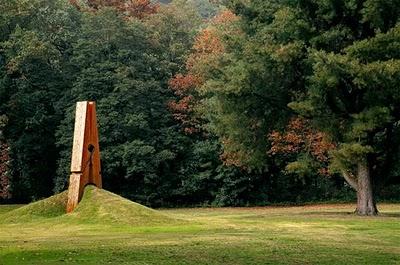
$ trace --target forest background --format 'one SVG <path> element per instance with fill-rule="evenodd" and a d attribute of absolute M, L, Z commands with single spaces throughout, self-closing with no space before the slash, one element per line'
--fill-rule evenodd
<path fill-rule="evenodd" d="M 7 0 L 0 3 L 0 203 L 24 203 L 50 196 L 67 188 L 72 142 L 75 102 L 83 100 L 97 101 L 104 188 L 140 203 L 154 207 L 168 207 L 201 205 L 232 206 L 329 201 L 352 201 L 360 197 L 361 179 L 368 179 L 375 200 L 400 200 L 399 130 L 400 110 L 400 50 L 399 1 L 332 1 L 328 0 L 240 1 L 177 0 L 171 1 L 125 0 Z"/>

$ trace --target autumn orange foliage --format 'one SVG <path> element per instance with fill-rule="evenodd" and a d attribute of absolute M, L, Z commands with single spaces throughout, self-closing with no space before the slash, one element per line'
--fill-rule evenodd
<path fill-rule="evenodd" d="M 284 133 L 274 131 L 268 135 L 272 146 L 268 152 L 273 155 L 281 153 L 286 154 L 294 154 L 302 152 L 306 152 L 323 164 L 327 163 L 329 159 L 329 152 L 335 149 L 336 145 L 332 142 L 329 139 L 325 133 L 314 130 L 308 120 L 301 118 L 293 118 L 288 124 Z M 325 167 L 321 167 L 319 171 L 321 174 L 330 175 L 329 170 Z"/>
<path fill-rule="evenodd" d="M 169 80 L 169 87 L 174 91 L 176 95 L 181 96 L 183 96 L 192 89 L 197 86 L 202 84 L 202 81 L 200 77 L 194 75 L 190 73 L 186 75 L 178 74 L 173 78 Z"/>
<path fill-rule="evenodd" d="M 180 122 L 183 127 L 183 129 L 187 134 L 191 134 L 195 133 L 199 131 L 199 122 L 197 118 L 193 115 L 193 110 L 195 103 L 195 99 L 191 92 L 194 87 L 201 84 L 201 80 L 197 77 L 193 75 L 189 74 L 186 75 L 178 74 L 175 77 L 169 80 L 169 86 L 179 98 L 178 100 L 173 100 L 168 103 L 168 107 L 173 114 L 173 116 L 176 120 Z"/>
<path fill-rule="evenodd" d="M 236 150 L 234 151 L 230 150 L 228 151 L 226 147 L 232 146 L 236 145 L 229 139 L 225 138 L 223 138 L 221 142 L 225 148 L 220 156 L 220 160 L 222 161 L 224 165 L 231 166 L 235 166 L 244 170 L 248 169 L 247 168 L 244 164 L 243 162 L 243 158 L 250 155 L 248 153 L 247 155 L 244 151 L 240 150 Z"/>
<path fill-rule="evenodd" d="M 216 32 L 216 30 L 211 28 L 207 28 L 207 29 L 202 30 L 198 36 L 196 38 L 193 48 L 195 52 L 195 54 L 209 54 L 220 53 L 224 51 L 224 46 Z"/>
<path fill-rule="evenodd" d="M 216 16 L 212 19 L 212 25 L 222 25 L 231 23 L 238 20 L 239 18 L 239 17 L 229 10 L 225 10 L 221 12 Z"/>
<path fill-rule="evenodd" d="M 231 11 L 224 11 L 212 19 L 210 26 L 200 31 L 195 39 L 192 52 L 189 56 L 186 62 L 186 74 L 180 73 L 170 79 L 169 86 L 174 92 L 178 99 L 169 103 L 168 105 L 174 116 L 183 126 L 185 133 L 192 134 L 200 131 L 201 118 L 196 117 L 194 111 L 195 106 L 198 105 L 198 98 L 196 95 L 196 89 L 202 86 L 204 82 L 204 79 L 201 72 L 196 70 L 197 66 L 202 65 L 206 65 L 216 60 L 214 58 L 225 51 L 224 46 L 220 38 L 219 33 L 216 27 L 229 23 L 237 19 L 237 18 Z"/>
<path fill-rule="evenodd" d="M 141 19 L 148 15 L 156 13 L 159 7 L 159 5 L 151 2 L 151 0 L 88 0 L 87 3 L 88 10 L 93 11 L 99 10 L 103 7 L 111 7 L 115 8 L 124 14 L 128 17 L 133 17 Z M 70 3 L 80 10 L 85 9 L 80 5 L 78 0 L 69 0 Z"/>

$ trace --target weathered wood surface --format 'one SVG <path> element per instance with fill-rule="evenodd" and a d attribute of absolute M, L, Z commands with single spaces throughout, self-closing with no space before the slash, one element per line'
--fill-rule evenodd
<path fill-rule="evenodd" d="M 75 124 L 71 164 L 71 172 L 68 193 L 67 212 L 71 212 L 75 209 L 82 197 L 86 185 L 91 184 L 101 188 L 102 184 L 100 158 L 100 154 L 98 138 L 98 132 L 96 114 L 96 107 L 95 102 L 82 101 L 84 102 L 78 102 L 76 107 Z"/>

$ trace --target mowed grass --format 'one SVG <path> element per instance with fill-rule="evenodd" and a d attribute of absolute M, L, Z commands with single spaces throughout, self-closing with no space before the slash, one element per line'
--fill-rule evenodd
<path fill-rule="evenodd" d="M 85 192 L 85 196 L 80 205 L 73 214 L 51 214 L 47 212 L 38 215 L 31 212 L 33 206 L 0 206 L 0 264 L 203 264 L 400 264 L 400 204 L 379 204 L 381 215 L 377 217 L 360 217 L 352 214 L 355 205 L 346 204 L 338 205 L 319 205 L 300 207 L 213 208 L 162 210 L 155 211 L 131 202 L 113 194 L 93 188 Z M 55 197 L 40 206 L 33 205 L 43 211 L 42 206 L 55 201 L 60 197 Z"/>

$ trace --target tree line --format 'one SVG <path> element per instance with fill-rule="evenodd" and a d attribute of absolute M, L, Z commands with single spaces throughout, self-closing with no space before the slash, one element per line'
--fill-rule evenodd
<path fill-rule="evenodd" d="M 45 0 L 12 0 L 0 3 L 0 195 L 3 201 L 26 202 L 38 199 L 66 189 L 69 173 L 75 101 L 92 100 L 97 102 L 104 188 L 150 206 L 213 205 L 255 205 L 271 203 L 357 199 L 357 214 L 372 215 L 377 214 L 376 199 L 399 199 L 399 124 L 400 30 L 399 26 L 400 4 L 398 0 L 378 2 L 369 0 L 341 1 L 325 0 L 256 0 L 202 1 L 180 0 L 157 3 L 145 0 L 89 0 L 85 1 Z"/>

